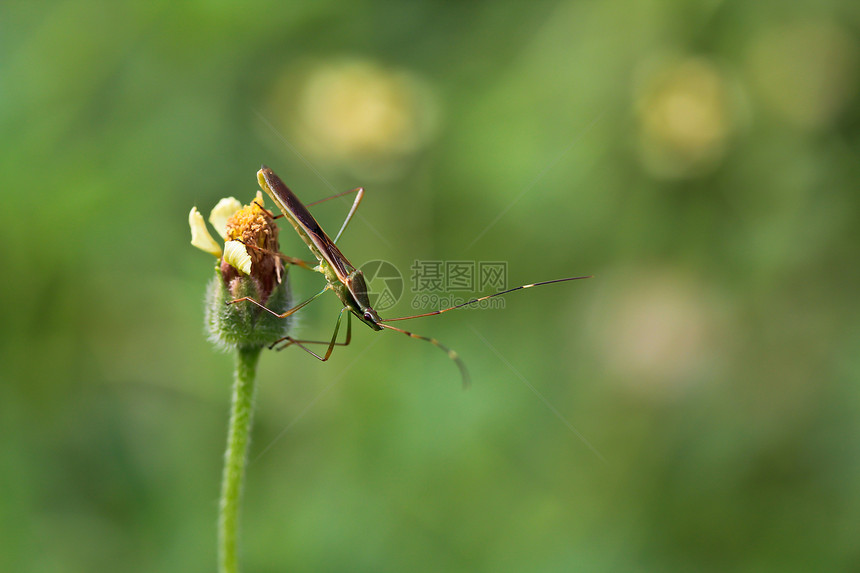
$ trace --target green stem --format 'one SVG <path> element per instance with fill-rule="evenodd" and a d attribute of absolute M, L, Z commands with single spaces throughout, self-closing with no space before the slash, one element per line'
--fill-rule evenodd
<path fill-rule="evenodd" d="M 233 390 L 232 405 L 222 481 L 219 522 L 219 573 L 238 573 L 237 535 L 242 489 L 249 437 L 253 416 L 256 368 L 261 348 L 239 348 L 237 351 L 235 377 Z"/>

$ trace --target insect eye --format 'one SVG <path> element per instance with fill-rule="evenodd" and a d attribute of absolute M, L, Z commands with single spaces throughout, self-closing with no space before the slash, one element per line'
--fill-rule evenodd
<path fill-rule="evenodd" d="M 373 318 L 370 312 L 371 311 L 365 311 L 364 314 L 364 318 L 367 320 L 372 320 Z"/>

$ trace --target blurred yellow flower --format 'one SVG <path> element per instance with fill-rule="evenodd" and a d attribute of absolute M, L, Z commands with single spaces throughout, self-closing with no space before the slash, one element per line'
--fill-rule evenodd
<path fill-rule="evenodd" d="M 702 283 L 676 270 L 628 269 L 613 282 L 618 286 L 603 293 L 593 306 L 591 321 L 597 353 L 622 389 L 657 400 L 666 400 L 686 391 L 688 387 L 712 376 L 719 361 L 717 357 L 725 350 L 721 346 L 723 308 L 718 297 Z"/>
<path fill-rule="evenodd" d="M 680 177 L 696 175 L 706 171 L 718 163 L 722 157 L 729 137 L 737 124 L 736 105 L 729 80 L 712 62 L 699 58 L 684 58 L 647 66 L 641 74 L 636 93 L 636 109 L 639 122 L 639 149 L 642 162 L 651 174 L 660 177 Z"/>
<path fill-rule="evenodd" d="M 383 178 L 401 166 L 403 158 L 421 149 L 433 135 L 437 122 L 436 108 L 428 86 L 413 73 L 386 68 L 371 60 L 352 58 L 308 65 L 300 72 L 285 74 L 270 101 L 280 129 L 298 136 L 301 141 L 299 147 L 307 150 L 318 159 L 339 163 L 369 177 Z"/>

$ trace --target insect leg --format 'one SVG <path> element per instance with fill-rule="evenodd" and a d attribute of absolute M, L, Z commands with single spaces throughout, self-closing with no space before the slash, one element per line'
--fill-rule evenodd
<path fill-rule="evenodd" d="M 254 304 L 273 315 L 279 318 L 286 318 L 305 306 L 320 296 L 330 288 L 328 284 L 323 290 L 305 301 L 281 314 L 277 313 L 251 297 L 243 297 L 229 301 L 225 304 L 234 304 L 242 301 L 246 301 Z"/>
<path fill-rule="evenodd" d="M 271 219 L 276 220 L 284 217 L 284 215 L 282 214 L 275 215 L 275 213 L 267 209 L 258 201 L 254 200 L 253 203 L 268 215 Z"/>
<path fill-rule="evenodd" d="M 298 266 L 307 270 L 316 271 L 315 266 L 310 266 L 314 264 L 300 259 L 288 256 L 282 253 L 277 253 L 278 257 L 283 260 L 292 265 Z"/>
<path fill-rule="evenodd" d="M 351 314 L 346 306 L 340 311 L 333 334 L 330 342 L 320 341 L 316 341 L 300 340 L 287 336 L 273 343 L 270 347 L 271 348 L 281 342 L 286 341 L 283 345 L 278 348 L 279 351 L 289 346 L 295 344 L 321 361 L 327 361 L 332 353 L 334 345 L 345 346 L 349 344 L 351 340 Z M 341 343 L 336 342 L 337 337 L 344 311 L 347 311 L 347 333 L 345 341 Z M 328 344 L 328 347 L 323 357 L 303 345 L 308 343 L 319 344 Z"/>
<path fill-rule="evenodd" d="M 347 195 L 351 193 L 357 193 L 356 197 L 352 206 L 343 223 L 341 228 L 334 239 L 335 244 L 336 243 L 344 231 L 354 215 L 364 195 L 364 188 L 360 187 L 310 203 L 306 204 L 306 208 L 331 199 Z"/>
<path fill-rule="evenodd" d="M 468 387 L 470 383 L 470 377 L 464 362 L 457 352 L 442 344 L 434 338 L 424 336 L 389 325 L 379 323 L 382 328 L 393 330 L 404 334 L 412 338 L 427 341 L 440 349 L 446 353 L 450 359 L 454 361 L 460 371 L 464 387 Z"/>
<path fill-rule="evenodd" d="M 317 271 L 313 263 L 277 252 L 271 251 L 258 246 L 246 243 L 244 241 L 238 240 L 248 248 L 266 253 L 273 256 L 276 256 L 282 260 L 292 265 L 298 266 L 307 270 Z"/>

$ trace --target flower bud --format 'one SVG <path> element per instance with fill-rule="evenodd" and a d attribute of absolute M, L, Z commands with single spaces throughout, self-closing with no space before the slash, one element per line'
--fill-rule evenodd
<path fill-rule="evenodd" d="M 208 285 L 206 297 L 206 313 L 205 320 L 210 340 L 219 347 L 225 349 L 267 346 L 287 335 L 293 318 L 279 318 L 249 301 L 243 301 L 233 304 L 227 304 L 238 298 L 249 297 L 258 301 L 262 299 L 258 284 L 250 276 L 238 275 L 227 285 L 218 271 Z M 292 300 L 286 271 L 281 280 L 270 293 L 265 305 L 274 312 L 281 313 L 291 308 Z"/>
<path fill-rule="evenodd" d="M 259 192 L 256 200 L 244 208 L 237 200 L 231 198 L 220 201 L 210 216 L 210 222 L 225 242 L 223 251 L 206 230 L 202 217 L 194 208 L 189 217 L 192 232 L 192 244 L 219 257 L 220 261 L 215 274 L 207 289 L 206 302 L 206 324 L 210 340 L 223 349 L 260 347 L 269 345 L 286 336 L 292 319 L 275 316 L 291 308 L 292 298 L 287 277 L 287 271 L 279 255 L 278 231 L 271 214 L 262 206 L 262 198 Z M 246 297 L 251 300 L 232 301 Z"/>

